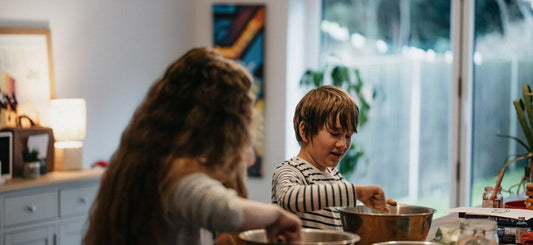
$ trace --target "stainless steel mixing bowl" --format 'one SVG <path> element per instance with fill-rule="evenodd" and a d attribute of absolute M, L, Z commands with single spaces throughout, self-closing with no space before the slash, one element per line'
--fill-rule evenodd
<path fill-rule="evenodd" d="M 301 233 L 302 241 L 294 244 L 317 245 L 351 245 L 356 244 L 356 242 L 360 240 L 359 236 L 355 234 L 347 232 L 326 230 L 309 229 L 303 228 Z M 256 230 L 252 230 L 246 231 L 239 233 L 239 238 L 249 245 L 256 245 L 279 244 L 289 244 L 287 243 L 268 243 L 266 233 L 264 229 L 258 229 Z"/>
<path fill-rule="evenodd" d="M 357 205 L 356 207 L 344 208 L 337 208 L 339 209 L 344 230 L 350 232 L 357 234 L 362 238 L 358 244 L 364 245 L 389 241 L 425 241 L 431 225 L 433 215 L 436 211 L 435 209 L 419 206 L 400 204 L 397 206 L 389 206 L 389 212 L 382 212 L 371 209 L 363 205 Z"/>
<path fill-rule="evenodd" d="M 388 241 L 390 242 L 385 242 L 375 243 L 372 245 L 442 245 L 441 243 L 426 241 Z"/>

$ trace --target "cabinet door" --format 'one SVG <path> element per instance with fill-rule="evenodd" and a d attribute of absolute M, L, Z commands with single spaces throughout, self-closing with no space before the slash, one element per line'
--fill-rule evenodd
<path fill-rule="evenodd" d="M 25 230 L 23 231 L 16 231 L 4 234 L 5 240 L 4 245 L 54 245 L 54 226 L 44 226 L 46 227 Z"/>
<path fill-rule="evenodd" d="M 83 237 L 85 230 L 85 224 L 84 219 L 80 219 L 80 220 L 65 222 L 60 223 L 59 228 L 59 230 L 57 240 L 57 245 L 64 245 L 81 244 L 81 241 Z"/>
<path fill-rule="evenodd" d="M 4 225 L 3 224 L 4 217 L 5 215 L 3 211 L 4 211 L 3 206 L 3 197 L 4 196 L 0 195 L 0 231 L 1 231 Z M 2 245 L 2 243 L 3 239 L 0 239 L 0 245 Z M 2 238 L 1 235 L 0 233 L 0 238 Z"/>

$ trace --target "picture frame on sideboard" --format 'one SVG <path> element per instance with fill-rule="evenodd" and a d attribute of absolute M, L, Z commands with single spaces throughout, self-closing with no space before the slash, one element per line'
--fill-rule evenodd
<path fill-rule="evenodd" d="M 31 117 L 34 122 L 38 124 L 42 122 L 46 122 L 48 117 L 47 109 L 50 99 L 55 99 L 54 71 L 53 66 L 51 36 L 50 28 L 12 27 L 0 26 L 0 94 L 7 98 L 17 98 L 14 101 L 17 114 L 25 114 Z"/>

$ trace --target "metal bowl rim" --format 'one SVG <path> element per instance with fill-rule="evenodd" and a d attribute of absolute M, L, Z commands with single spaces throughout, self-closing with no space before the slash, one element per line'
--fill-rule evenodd
<path fill-rule="evenodd" d="M 341 241 L 323 242 L 304 242 L 290 243 L 297 245 L 335 245 L 354 244 L 361 240 L 361 237 L 358 235 L 350 232 L 344 231 L 323 230 L 317 229 L 306 228 L 302 228 L 300 232 L 311 232 L 315 233 L 334 234 L 342 234 L 348 236 L 345 240 Z M 259 243 L 261 242 L 250 241 L 242 237 L 246 234 L 251 233 L 257 233 L 264 232 L 264 229 L 255 229 L 251 230 L 244 231 L 239 233 L 238 236 L 242 241 L 249 242 Z M 267 244 L 269 243 L 264 243 Z"/>
<path fill-rule="evenodd" d="M 383 216 L 387 217 L 410 216 L 421 216 L 432 215 L 438 211 L 435 209 L 422 206 L 410 205 L 400 205 L 402 206 L 418 208 L 420 208 L 428 210 L 428 212 L 419 213 L 411 214 L 401 214 L 381 213 L 362 213 L 347 211 L 347 209 L 351 208 L 355 208 L 361 206 L 365 206 L 361 204 L 354 207 L 336 207 L 337 210 L 343 214 L 353 214 L 367 216 Z"/>
<path fill-rule="evenodd" d="M 441 244 L 439 243 L 428 241 L 388 241 L 386 242 L 381 242 L 371 244 L 373 245 L 385 245 L 402 244 L 406 244 L 404 245 L 413 244 L 418 244 L 422 245 L 425 244 L 429 245 L 436 244 Z"/>

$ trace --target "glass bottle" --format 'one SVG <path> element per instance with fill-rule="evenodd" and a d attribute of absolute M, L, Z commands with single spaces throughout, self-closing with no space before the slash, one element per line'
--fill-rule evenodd
<path fill-rule="evenodd" d="M 530 230 L 530 229 L 527 222 L 525 221 L 525 217 L 519 217 L 519 219 L 517 223 L 516 222 L 515 235 L 515 243 L 517 244 L 521 244 L 521 241 L 522 233 L 531 231 Z"/>
<path fill-rule="evenodd" d="M 491 186 L 486 186 L 484 190 L 483 197 L 482 207 L 485 208 L 503 208 L 503 197 L 501 192 L 502 188 L 501 186 L 499 187 L 494 200 L 490 199 L 495 189 Z"/>
<path fill-rule="evenodd" d="M 499 244 L 499 241 L 496 230 L 497 229 L 497 225 L 496 221 L 488 219 L 468 219 L 460 222 L 460 232 L 458 240 L 458 245 L 494 245 Z"/>

